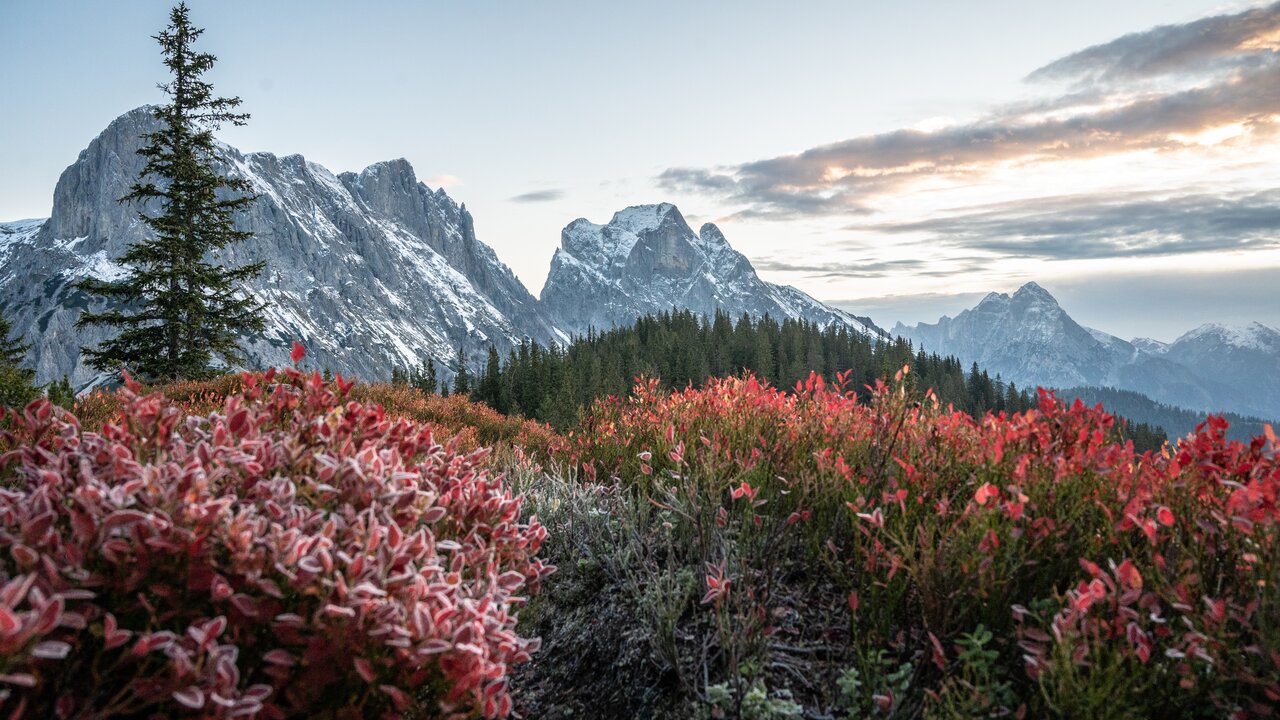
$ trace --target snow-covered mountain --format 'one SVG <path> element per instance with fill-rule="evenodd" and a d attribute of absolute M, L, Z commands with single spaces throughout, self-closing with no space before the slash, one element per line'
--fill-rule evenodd
<path fill-rule="evenodd" d="M 1091 386 L 1112 387 L 1141 393 L 1156 401 L 1199 411 L 1229 411 L 1264 417 L 1280 417 L 1280 340 L 1275 331 L 1255 323 L 1248 328 L 1231 330 L 1214 325 L 1195 330 L 1169 345 L 1141 337 L 1132 342 L 1077 324 L 1047 290 L 1032 281 L 1012 294 L 990 293 L 978 305 L 951 318 L 944 316 L 935 324 L 922 323 L 909 327 L 897 323 L 892 332 L 931 352 L 959 357 L 964 363 L 976 362 L 989 372 L 1024 386 L 1067 387 Z"/>
<path fill-rule="evenodd" d="M 1111 368 L 1128 360 L 1136 351 L 1118 338 L 1100 337 L 1072 320 L 1045 289 L 1032 281 L 1011 295 L 991 292 L 974 307 L 963 311 L 955 319 L 944 316 L 936 323 L 907 327 L 899 324 L 891 331 L 930 351 L 955 355 L 967 363 L 976 361 L 993 376 L 996 372 L 1019 383 L 1052 386 L 1097 385 L 1105 380 Z"/>
<path fill-rule="evenodd" d="M 476 239 L 471 215 L 444 193 L 418 182 L 409 163 L 402 159 L 375 164 L 358 173 L 336 174 L 300 156 L 247 153 L 222 145 L 221 158 L 228 173 L 248 179 L 259 198 L 237 218 L 237 228 L 254 233 L 253 239 L 223 251 L 222 259 L 236 265 L 264 259 L 268 265 L 249 290 L 269 303 L 267 331 L 246 343 L 251 364 L 261 366 L 286 364 L 292 339 L 307 345 L 311 364 L 366 378 L 387 377 L 393 366 L 415 364 L 427 356 L 446 362 L 460 346 L 479 356 L 492 342 L 504 351 L 527 336 L 544 343 L 559 338 L 539 304 L 489 247 Z M 80 277 L 118 278 L 124 270 L 112 261 L 144 233 L 135 207 L 119 203 L 141 168 L 140 136 L 156 127 L 149 108 L 139 108 L 114 120 L 61 176 L 55 191 L 53 212 L 49 220 L 0 224 L 0 300 L 15 329 L 34 345 L 32 355 L 40 383 L 68 375 L 78 388 L 94 380 L 96 373 L 80 362 L 80 346 L 96 344 L 106 336 L 101 328 L 75 329 L 79 313 L 95 301 L 71 287 Z"/>
<path fill-rule="evenodd" d="M 1280 331 L 1257 322 L 1243 326 L 1235 326 L 1219 324 L 1205 324 L 1186 333 L 1158 351 L 1162 357 L 1190 369 L 1201 376 L 1213 378 L 1230 386 L 1246 390 L 1258 408 L 1271 410 L 1263 417 L 1274 418 L 1280 417 Z"/>
<path fill-rule="evenodd" d="M 585 334 L 590 328 L 605 329 L 630 322 L 638 316 L 681 308 L 709 316 L 719 309 L 736 316 L 746 313 L 758 317 L 767 314 L 777 319 L 802 318 L 824 326 L 839 322 L 866 334 L 879 335 L 884 332 L 869 320 L 828 306 L 794 288 L 761 281 L 748 259 L 731 247 L 717 226 L 707 223 L 695 234 L 674 204 L 665 203 L 629 207 L 614 214 L 607 224 L 599 225 L 580 218 L 565 227 L 540 299 L 559 329 L 574 335 Z"/>

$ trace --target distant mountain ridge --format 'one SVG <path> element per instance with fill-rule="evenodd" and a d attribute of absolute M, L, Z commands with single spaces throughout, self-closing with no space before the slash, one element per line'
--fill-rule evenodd
<path fill-rule="evenodd" d="M 1067 401 L 1079 399 L 1088 405 L 1102 404 L 1108 413 L 1162 428 L 1171 440 L 1187 435 L 1206 419 L 1205 413 L 1155 402 L 1146 396 L 1136 392 L 1103 387 L 1058 388 L 1057 395 Z M 1217 413 L 1223 415 L 1229 422 L 1227 437 L 1245 442 L 1263 432 L 1263 425 L 1269 421 L 1259 418 L 1239 415 L 1234 413 Z"/>
<path fill-rule="evenodd" d="M 224 144 L 219 159 L 225 173 L 248 180 L 258 198 L 236 221 L 236 228 L 254 233 L 250 241 L 226 248 L 218 257 L 234 265 L 265 259 L 267 267 L 247 290 L 268 303 L 266 331 L 244 341 L 250 367 L 287 365 L 293 339 L 308 346 L 308 365 L 368 379 L 388 378 L 393 370 L 433 358 L 448 378 L 459 347 L 477 368 L 491 343 L 502 353 L 527 339 L 544 344 L 562 342 L 594 325 L 602 330 L 646 312 L 681 308 L 711 315 L 716 309 L 847 324 L 863 332 L 882 332 L 866 319 L 824 305 L 796 289 L 760 281 L 747 259 L 732 249 L 713 225 L 694 235 L 672 204 L 640 206 L 621 212 L 606 230 L 580 219 L 565 229 L 564 252 L 557 251 L 543 302 L 533 297 L 490 247 L 477 239 L 471 214 L 443 191 L 421 183 L 403 158 L 375 164 L 358 173 L 335 173 L 301 156 L 242 151 Z M 118 278 L 126 271 L 114 261 L 144 232 L 135 206 L 119 203 L 142 168 L 141 136 L 158 127 L 151 109 L 143 106 L 116 118 L 61 175 L 55 190 L 51 218 L 0 223 L 0 302 L 14 329 L 32 343 L 31 357 L 39 383 L 69 376 L 77 389 L 103 380 L 81 361 L 80 347 L 96 345 L 108 336 L 103 328 L 74 328 L 81 311 L 101 305 L 72 286 L 81 277 Z M 593 227 L 609 239 L 594 256 L 588 246 Z"/>
<path fill-rule="evenodd" d="M 1169 344 L 1142 338 L 1129 341 L 1077 324 L 1045 288 L 1031 281 L 1011 295 L 995 292 L 953 318 L 945 316 L 935 323 L 922 323 L 909 327 L 899 323 L 891 331 L 930 352 L 955 355 L 965 362 L 978 362 L 984 368 L 1018 384 L 1063 388 L 1083 386 L 1109 387 L 1138 392 L 1159 403 L 1204 412 L 1228 411 L 1265 418 L 1280 418 L 1280 333 L 1257 322 L 1241 329 L 1212 324 L 1196 328 Z"/>

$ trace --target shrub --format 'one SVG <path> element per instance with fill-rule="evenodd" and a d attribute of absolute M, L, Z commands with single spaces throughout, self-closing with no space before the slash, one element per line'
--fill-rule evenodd
<path fill-rule="evenodd" d="M 0 364 L 0 407 L 22 406 L 39 396 L 40 390 L 33 384 L 34 372 L 19 367 Z"/>
<path fill-rule="evenodd" d="M 742 701 L 755 687 L 786 689 L 818 714 L 953 717 L 975 716 L 1080 717 L 1267 716 L 1280 699 L 1280 512 L 1280 468 L 1275 437 L 1257 437 L 1249 444 L 1226 440 L 1223 421 L 1213 417 L 1175 447 L 1143 455 L 1112 439 L 1115 419 L 1098 408 L 1066 403 L 1043 391 L 1036 410 L 974 418 L 908 391 L 905 367 L 895 382 L 872 387 L 869 403 L 814 376 L 788 394 L 748 377 L 711 381 L 704 389 L 667 392 L 642 381 L 630 398 L 598 402 L 573 440 L 568 456 L 588 479 L 616 485 L 617 556 L 628 558 L 616 580 L 660 663 L 672 672 L 685 695 L 732 717 L 747 713 Z"/>
<path fill-rule="evenodd" d="M 0 465 L 0 705 L 9 717 L 289 717 L 506 716 L 511 706 L 506 677 L 510 666 L 527 660 L 538 643 L 515 633 L 515 612 L 551 569 L 534 556 L 546 534 L 536 519 L 520 520 L 521 501 L 480 465 L 484 451 L 462 452 L 455 441 L 437 444 L 429 427 L 388 416 L 380 406 L 346 400 L 350 386 L 291 371 L 244 375 L 216 412 L 192 416 L 157 394 L 141 395 L 133 385 L 117 395 L 121 413 L 98 432 L 84 431 L 74 417 L 42 399 L 11 415 Z"/>
<path fill-rule="evenodd" d="M 502 414 L 481 403 L 473 402 L 464 396 L 440 397 L 408 386 L 380 383 L 351 385 L 346 392 L 348 399 L 366 403 L 378 403 L 389 416 L 432 425 L 441 433 L 467 435 L 459 440 L 463 448 L 473 449 L 483 446 L 507 451 L 518 448 L 521 453 L 543 462 L 563 442 L 547 424 Z M 220 408 L 228 396 L 241 392 L 249 378 L 258 378 L 253 382 L 261 382 L 262 373 L 224 375 L 207 380 L 180 381 L 153 387 L 147 390 L 159 393 L 187 413 L 206 414 Z M 120 399 L 115 393 L 96 391 L 77 399 L 73 410 L 85 428 L 97 429 L 120 413 Z"/>

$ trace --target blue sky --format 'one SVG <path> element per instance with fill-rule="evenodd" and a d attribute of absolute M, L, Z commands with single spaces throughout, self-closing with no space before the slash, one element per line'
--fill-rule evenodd
<path fill-rule="evenodd" d="M 404 156 L 431 187 L 443 186 L 474 213 L 478 233 L 536 294 L 563 226 L 578 216 L 602 222 L 626 204 L 676 202 L 693 225 L 714 219 L 766 277 L 870 314 L 884 325 L 952 314 L 989 290 L 1007 291 L 1032 278 L 1056 293 L 1079 321 L 1125 336 L 1171 337 L 1203 321 L 1280 323 L 1280 220 L 1275 217 L 1280 99 L 1255 91 L 1244 100 L 1219 90 L 1253 81 L 1271 89 L 1280 41 L 1277 7 L 1245 2 L 956 2 L 668 3 L 255 2 L 192 0 L 192 20 L 207 30 L 201 45 L 221 58 L 211 77 L 220 93 L 241 96 L 252 121 L 221 136 L 241 149 L 303 154 L 337 172 Z M 0 220 L 48 215 L 56 177 L 114 116 L 160 97 L 153 85 L 164 78 L 152 35 L 164 26 L 168 3 L 4 0 L 0 13 Z M 1186 119 L 1151 131 L 1150 117 Z M 1192 93 L 1211 112 L 1187 113 Z"/>

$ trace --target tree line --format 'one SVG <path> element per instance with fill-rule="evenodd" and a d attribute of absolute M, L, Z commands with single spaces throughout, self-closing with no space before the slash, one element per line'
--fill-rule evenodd
<path fill-rule="evenodd" d="M 1022 412 L 1038 404 L 1036 393 L 990 375 L 974 362 L 967 367 L 957 358 L 916 349 L 905 339 L 872 338 L 843 325 L 820 326 L 807 320 L 737 317 L 719 311 L 709 319 L 685 309 L 640 317 L 631 325 L 600 332 L 594 330 L 565 346 L 543 346 L 528 339 L 502 358 L 492 345 L 483 367 L 472 367 L 460 352 L 448 368 L 438 368 L 431 359 L 407 372 L 396 371 L 391 381 L 414 386 L 426 392 L 463 393 L 502 412 L 542 420 L 563 431 L 576 425 L 582 412 L 598 398 L 628 394 L 637 376 L 656 378 L 669 388 L 699 387 L 711 377 L 736 376 L 748 371 L 778 387 L 790 388 L 814 371 L 833 383 L 839 373 L 849 373 L 850 388 L 865 398 L 868 386 L 910 364 L 907 382 L 918 391 L 930 388 L 942 403 L 977 416 L 987 412 Z M 1122 423 L 1117 434 L 1132 438 L 1140 449 L 1158 448 L 1166 438 L 1159 429 L 1140 423 Z"/>

